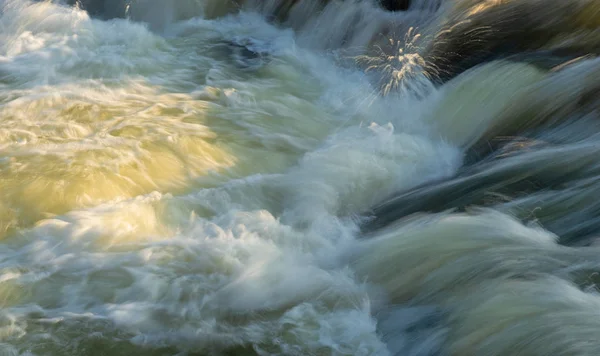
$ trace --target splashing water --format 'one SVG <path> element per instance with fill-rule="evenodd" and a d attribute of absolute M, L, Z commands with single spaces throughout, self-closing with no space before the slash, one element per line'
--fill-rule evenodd
<path fill-rule="evenodd" d="M 389 39 L 389 47 L 393 48 L 392 53 L 388 55 L 386 50 L 377 45 L 376 50 L 378 52 L 376 56 L 364 55 L 358 57 L 357 62 L 367 64 L 365 71 L 377 71 L 381 77 L 381 94 L 385 96 L 393 92 L 403 95 L 413 95 L 422 96 L 427 93 L 427 89 L 431 89 L 431 82 L 427 79 L 428 73 L 424 72 L 425 62 L 418 52 L 417 44 L 421 36 L 419 33 L 413 35 L 415 29 L 411 27 L 406 34 L 403 42 L 397 41 L 392 38 Z"/>
<path fill-rule="evenodd" d="M 600 8 L 593 0 L 578 0 L 572 7 L 548 0 L 477 1 L 412 0 L 407 11 L 387 12 L 378 1 L 81 0 L 77 2 L 0 0 L 0 353 L 10 355 L 544 355 L 595 355 L 599 354 L 596 282 L 600 261 L 595 238 L 599 233 L 598 136 L 600 65 L 597 14 Z"/>

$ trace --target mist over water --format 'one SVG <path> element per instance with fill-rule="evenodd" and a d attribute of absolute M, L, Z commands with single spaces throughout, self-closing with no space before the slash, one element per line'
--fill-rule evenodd
<path fill-rule="evenodd" d="M 569 5 L 547 0 L 413 0 L 406 11 L 389 11 L 378 1 L 297 0 L 49 1 L 0 0 L 0 355 L 599 355 L 600 299 L 596 291 L 600 259 L 596 238 L 600 229 L 598 129 L 600 78 L 599 2 L 578 0 Z"/>

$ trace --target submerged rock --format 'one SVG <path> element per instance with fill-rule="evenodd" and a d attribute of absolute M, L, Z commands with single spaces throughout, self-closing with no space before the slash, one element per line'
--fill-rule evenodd
<path fill-rule="evenodd" d="M 240 69 L 249 70 L 256 70 L 262 67 L 271 61 L 272 56 L 269 50 L 270 49 L 268 44 L 261 43 L 255 40 L 247 38 L 248 39 L 240 39 L 226 42 L 227 47 L 230 52 L 230 55 L 233 61 Z"/>

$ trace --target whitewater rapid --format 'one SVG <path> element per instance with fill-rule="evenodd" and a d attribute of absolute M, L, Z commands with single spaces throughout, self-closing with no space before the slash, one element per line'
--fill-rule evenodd
<path fill-rule="evenodd" d="M 553 110 L 580 99 L 562 90 L 564 101 L 555 102 L 553 88 L 566 77 L 581 87 L 600 74 L 598 61 L 590 61 L 557 78 L 528 63 L 505 63 L 479 67 L 445 86 L 437 86 L 423 70 L 425 61 L 417 51 L 420 36 L 414 26 L 440 22 L 446 8 L 437 1 L 415 1 L 407 13 L 389 13 L 371 1 L 333 2 L 316 12 L 320 1 L 306 0 L 280 13 L 278 1 L 247 1 L 243 6 L 227 1 L 135 1 L 105 18 L 91 17 L 85 9 L 56 2 L 0 0 L 0 355 L 14 355 L 594 355 L 600 343 L 588 340 L 600 327 L 600 297 L 571 283 L 573 272 L 596 270 L 600 260 L 592 246 L 582 250 L 557 244 L 560 235 L 517 219 L 534 211 L 542 196 L 573 198 L 568 191 L 538 193 L 471 213 L 421 210 L 409 219 L 392 212 L 386 227 L 365 240 L 360 227 L 369 222 L 368 211 L 395 194 L 454 177 L 463 165 L 467 148 L 511 123 L 533 104 Z M 550 148 L 534 153 L 553 178 L 579 173 L 583 182 L 597 173 L 597 138 L 588 136 L 568 149 Z M 492 178 L 519 169 L 532 171 L 521 156 L 489 171 Z M 575 157 L 582 163 L 565 171 L 559 166 Z M 287 18 L 284 26 L 272 20 L 279 15 Z M 555 229 L 577 225 L 566 220 Z"/>

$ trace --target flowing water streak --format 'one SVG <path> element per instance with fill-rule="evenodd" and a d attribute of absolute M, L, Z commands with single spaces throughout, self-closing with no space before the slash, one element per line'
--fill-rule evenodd
<path fill-rule="evenodd" d="M 445 38 L 435 35 L 466 16 L 490 19 L 486 11 L 510 2 L 540 5 L 542 0 L 457 1 L 414 0 L 407 12 L 387 13 L 374 1 L 268 0 L 79 1 L 80 9 L 56 2 L 0 1 L 0 351 L 12 355 L 197 355 L 477 355 L 481 354 L 596 355 L 598 296 L 584 288 L 595 286 L 599 260 L 596 248 L 561 246 L 561 237 L 521 217 L 538 214 L 545 227 L 574 239 L 595 233 L 596 210 L 597 140 L 591 125 L 561 127 L 533 135 L 545 143 L 461 170 L 465 150 L 488 138 L 523 129 L 517 118 L 530 118 L 533 130 L 558 119 L 594 120 L 598 60 L 589 60 L 551 72 L 536 63 L 494 62 L 468 71 L 438 89 L 427 79 L 440 73 Z M 406 208 L 451 196 L 477 184 L 482 188 L 457 197 L 489 208 L 460 213 L 423 208 L 407 218 L 396 207 L 389 211 L 393 225 L 371 233 L 371 239 L 359 239 L 360 214 L 397 192 L 414 192 L 431 185 L 433 199 L 408 200 Z M 577 16 L 568 36 L 553 38 L 549 47 L 583 36 L 593 45 L 592 33 L 572 30 L 578 26 L 593 28 L 594 18 Z M 480 199 L 479 192 L 508 187 L 526 195 L 507 201 Z M 524 192 L 522 182 L 533 178 L 554 190 Z M 556 17 L 557 11 L 547 10 L 538 20 Z M 573 206 L 585 206 L 582 216 Z M 583 8 L 594 2 L 578 0 Z"/>

